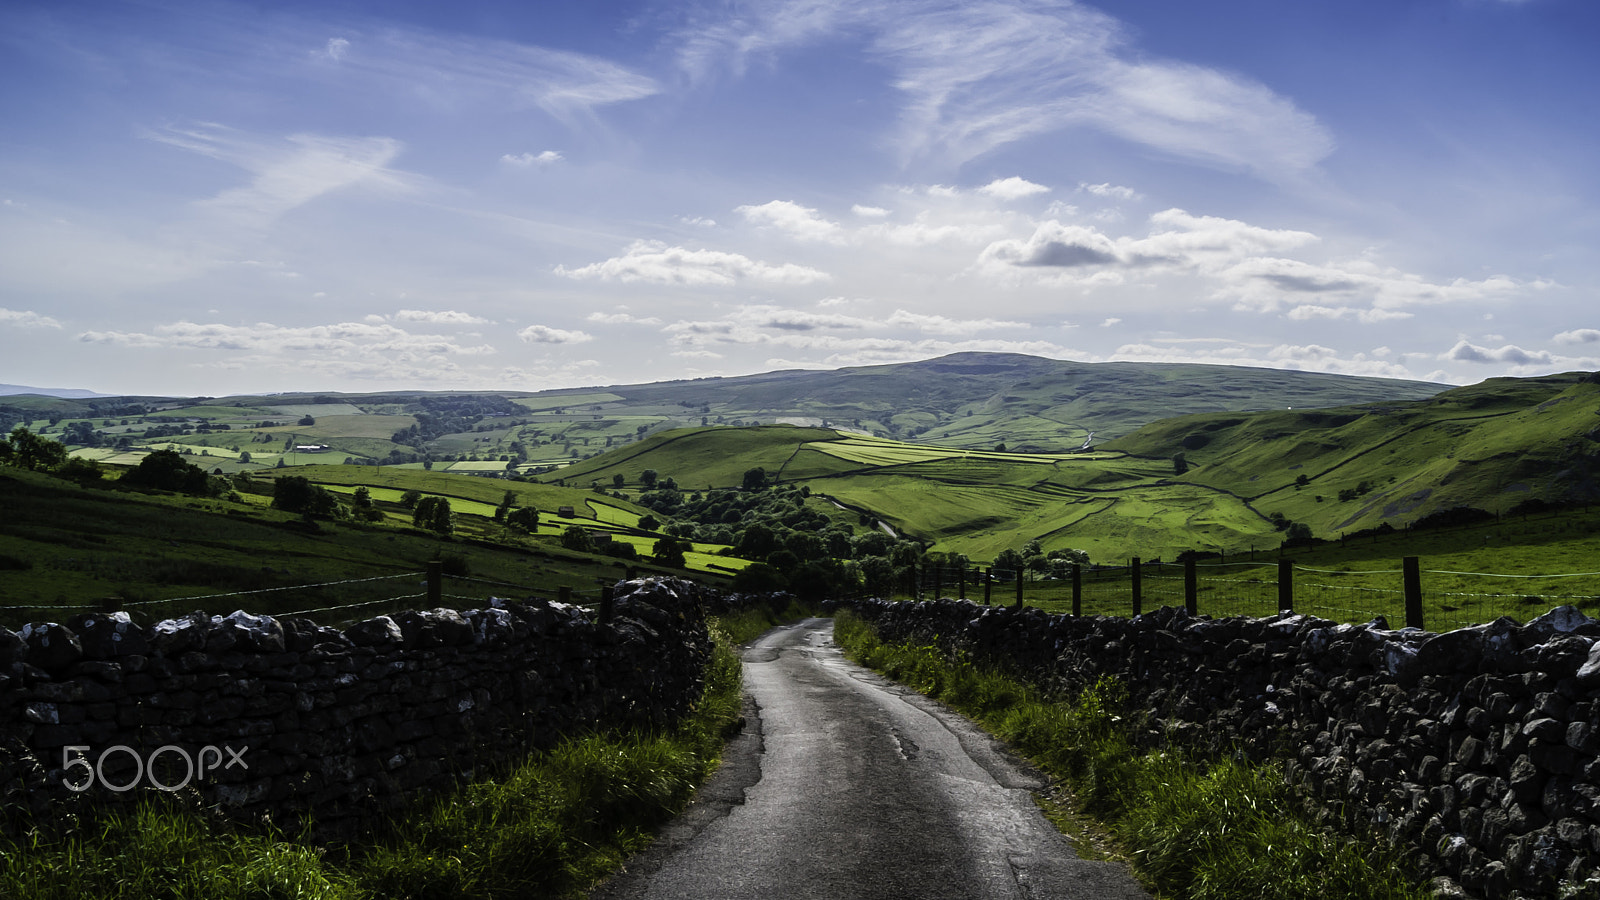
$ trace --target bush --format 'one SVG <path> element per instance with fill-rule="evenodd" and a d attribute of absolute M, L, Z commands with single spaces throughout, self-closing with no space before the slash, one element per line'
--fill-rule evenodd
<path fill-rule="evenodd" d="M 184 460 L 178 452 L 168 449 L 154 451 L 148 455 L 135 467 L 122 476 L 120 483 L 125 485 L 204 496 L 211 495 L 210 477 L 200 468 Z"/>

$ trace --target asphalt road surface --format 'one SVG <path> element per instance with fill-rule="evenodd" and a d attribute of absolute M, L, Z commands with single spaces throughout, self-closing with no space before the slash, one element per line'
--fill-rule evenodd
<path fill-rule="evenodd" d="M 1032 792 L 1045 783 L 969 722 L 920 695 L 845 661 L 831 639 L 832 620 L 816 619 L 769 634 L 744 653 L 747 728 L 730 747 L 723 767 L 702 790 L 696 803 L 620 874 L 590 896 L 596 900 L 715 900 L 815 898 L 875 900 L 965 898 L 1118 900 L 1149 897 L 1119 864 L 1081 860 L 1034 805 Z"/>

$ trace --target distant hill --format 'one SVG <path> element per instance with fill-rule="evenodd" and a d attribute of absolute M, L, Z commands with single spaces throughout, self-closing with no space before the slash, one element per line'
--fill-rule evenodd
<path fill-rule="evenodd" d="M 1429 397 L 1449 386 L 1427 382 L 1233 366 L 1123 362 L 1085 363 L 1006 353 L 960 353 L 923 361 L 822 371 L 794 370 L 753 375 L 607 387 L 602 389 L 631 403 L 675 404 L 717 412 L 734 411 L 765 423 L 791 418 L 795 424 L 852 428 L 901 439 L 958 447 L 987 448 L 1003 442 L 1014 451 L 1051 452 L 1077 448 L 1092 434 L 1098 443 L 1159 419 L 1192 413 L 1339 406 L 1383 400 L 1408 400 Z"/>
<path fill-rule="evenodd" d="M 8 384 L 0 384 L 0 396 L 31 395 L 64 399 L 84 399 L 115 396 L 80 389 L 43 388 Z"/>

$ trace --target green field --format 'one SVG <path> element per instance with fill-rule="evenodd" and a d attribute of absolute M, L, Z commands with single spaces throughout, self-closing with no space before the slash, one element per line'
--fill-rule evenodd
<path fill-rule="evenodd" d="M 575 590 L 579 600 L 596 601 L 599 588 L 622 578 L 630 564 L 645 572 L 658 571 L 647 558 L 657 537 L 636 530 L 641 510 L 626 502 L 580 490 L 385 467 L 325 465 L 271 470 L 274 475 L 301 475 L 346 497 L 365 485 L 385 517 L 380 522 L 314 522 L 269 508 L 271 480 L 257 478 L 263 494 L 243 493 L 236 501 L 120 491 L 112 484 L 84 488 L 52 477 L 0 467 L 0 501 L 8 513 L 0 524 L 0 623 L 15 628 L 28 621 L 60 620 L 91 609 L 122 608 L 155 618 L 201 609 L 222 615 L 238 608 L 274 615 L 312 609 L 311 617 L 330 622 L 358 618 L 421 604 L 421 570 L 430 558 L 456 559 L 444 592 L 454 605 L 478 605 L 491 596 L 553 596 L 563 587 Z M 555 539 L 569 525 L 610 532 L 645 555 L 636 563 L 563 550 Z M 399 504 L 407 490 L 449 498 L 457 522 L 454 539 L 412 529 L 410 511 Z M 720 554 L 721 546 L 698 543 L 687 557 L 690 575 L 717 580 L 737 571 L 747 562 Z M 536 536 L 509 531 L 491 518 L 508 488 L 516 494 L 516 505 L 541 509 L 541 523 Z M 572 518 L 556 516 L 557 507 L 572 505 Z"/>

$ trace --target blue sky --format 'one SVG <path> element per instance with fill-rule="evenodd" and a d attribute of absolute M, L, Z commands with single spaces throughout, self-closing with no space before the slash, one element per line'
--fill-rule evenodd
<path fill-rule="evenodd" d="M 1588 0 L 1296 0 L 1061 2 L 394 2 L 10 2 L 0 17 L 0 382 L 123 393 L 210 394 L 297 390 L 530 389 L 904 361 L 964 350 L 1014 351 L 1068 359 L 1214 362 L 1471 383 L 1492 376 L 1600 369 L 1600 56 L 1600 5 Z"/>

